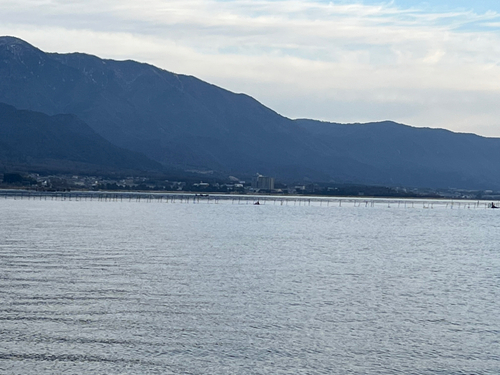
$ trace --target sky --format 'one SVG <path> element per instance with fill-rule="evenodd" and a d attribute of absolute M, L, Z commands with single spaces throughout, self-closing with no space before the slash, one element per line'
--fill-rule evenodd
<path fill-rule="evenodd" d="M 0 35 L 16 36 L 47 52 L 84 52 L 104 58 L 122 60 L 129 59 L 149 63 L 174 73 L 191 75 L 234 92 L 246 93 L 280 114 L 292 118 L 308 118 L 336 122 L 362 122 L 391 120 L 419 127 L 445 128 L 453 131 L 474 133 L 491 137 L 500 137 L 500 1 L 439 0 L 433 1 L 394 0 L 390 1 L 362 0 L 325 1 L 321 0 L 6 0 L 0 0 Z"/>

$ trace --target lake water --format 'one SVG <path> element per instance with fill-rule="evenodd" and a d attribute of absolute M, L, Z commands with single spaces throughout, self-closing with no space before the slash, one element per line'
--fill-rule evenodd
<path fill-rule="evenodd" d="M 439 208 L 435 209 L 392 207 L 380 204 L 373 207 L 210 204 L 180 204 L 144 202 L 44 201 L 1 199 L 0 208 L 0 373 L 12 374 L 98 373 L 103 374 L 464 374 L 500 374 L 500 246 L 496 238 L 500 229 L 500 210 Z"/>

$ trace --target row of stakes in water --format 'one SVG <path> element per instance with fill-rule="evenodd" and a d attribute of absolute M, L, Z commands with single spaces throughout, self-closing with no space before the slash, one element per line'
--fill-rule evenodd
<path fill-rule="evenodd" d="M 498 203 L 482 201 L 449 201 L 441 200 L 431 201 L 409 200 L 342 198 L 337 197 L 325 198 L 314 197 L 310 198 L 295 197 L 253 196 L 242 196 L 222 195 L 212 196 L 205 194 L 162 194 L 128 193 L 88 192 L 55 192 L 9 191 L 0 193 L 6 199 L 50 200 L 69 201 L 89 201 L 120 202 L 124 201 L 170 203 L 202 203 L 215 204 L 222 203 L 263 205 L 312 206 L 330 206 L 372 207 L 385 205 L 389 208 L 394 207 L 432 209 L 436 207 L 477 209 L 478 208 L 497 208 Z"/>

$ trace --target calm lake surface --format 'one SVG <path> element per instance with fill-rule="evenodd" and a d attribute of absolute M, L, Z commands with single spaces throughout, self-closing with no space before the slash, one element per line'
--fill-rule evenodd
<path fill-rule="evenodd" d="M 390 207 L 380 204 L 373 207 L 264 205 L 73 201 L 45 201 L 1 199 L 0 208 L 0 373 L 15 374 L 97 373 L 102 374 L 500 374 L 500 210 Z"/>

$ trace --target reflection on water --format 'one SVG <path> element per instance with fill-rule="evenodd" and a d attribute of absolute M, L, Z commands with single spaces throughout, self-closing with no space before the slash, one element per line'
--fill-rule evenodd
<path fill-rule="evenodd" d="M 268 374 L 500 374 L 500 256 L 495 239 L 500 223 L 496 210 L 440 209 L 372 207 L 321 207 L 273 205 L 177 204 L 134 202 L 36 201 L 0 199 L 0 370 L 8 374 L 59 373 Z"/>

